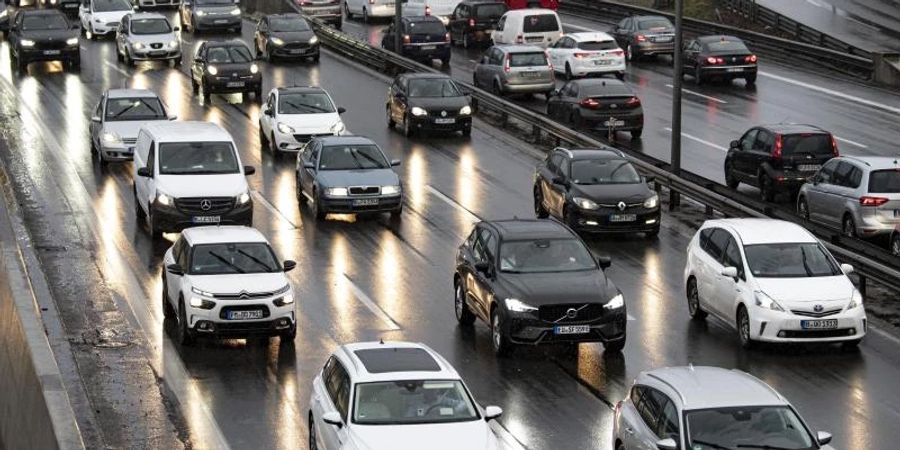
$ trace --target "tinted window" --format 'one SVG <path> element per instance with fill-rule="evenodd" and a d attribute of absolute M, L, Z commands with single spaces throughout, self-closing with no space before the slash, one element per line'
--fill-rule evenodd
<path fill-rule="evenodd" d="M 461 382 L 457 380 L 405 380 L 356 384 L 353 423 L 380 425 L 442 423 L 478 420 L 479 416 L 472 400 Z"/>
<path fill-rule="evenodd" d="M 833 179 L 833 183 L 841 186 L 850 187 L 855 187 L 852 185 L 853 181 L 853 171 L 854 167 L 852 164 L 842 161 L 838 165 L 834 172 Z M 857 184 L 858 187 L 858 181 Z"/>
<path fill-rule="evenodd" d="M 818 173 L 817 176 L 818 181 L 822 183 L 833 183 L 834 171 L 840 162 L 837 160 L 832 160 L 827 162 Z"/>
<path fill-rule="evenodd" d="M 611 41 L 592 41 L 578 42 L 575 46 L 579 49 L 592 51 L 593 50 L 611 50 L 618 49 L 618 45 L 615 41 L 609 40 Z"/>
<path fill-rule="evenodd" d="M 452 80 L 444 78 L 434 78 L 430 79 L 411 79 L 408 83 L 408 94 L 412 97 L 456 97 L 461 95 L 455 84 Z"/>
<path fill-rule="evenodd" d="M 273 273 L 281 270 L 272 250 L 267 243 L 225 243 L 221 244 L 202 244 L 194 247 L 191 258 L 190 273 L 197 275 L 211 275 L 245 273 Z"/>
<path fill-rule="evenodd" d="M 642 419 L 650 430 L 656 431 L 658 418 L 662 409 L 664 397 L 661 393 L 651 388 L 647 388 L 642 396 L 637 409 Z"/>
<path fill-rule="evenodd" d="M 713 53 L 749 53 L 749 51 L 743 42 L 730 40 L 723 40 L 721 41 L 708 42 L 703 45 L 705 51 Z"/>
<path fill-rule="evenodd" d="M 498 247 L 498 242 L 495 236 L 490 231 L 486 229 L 482 229 L 480 233 L 484 245 L 484 249 L 487 254 L 487 258 L 492 260 L 497 255 Z"/>
<path fill-rule="evenodd" d="M 301 19 L 272 19 L 270 22 L 271 31 L 278 32 L 295 32 L 310 31 L 311 29 L 307 22 Z"/>
<path fill-rule="evenodd" d="M 162 176 L 166 174 L 175 175 L 198 174 L 225 174 L 240 173 L 240 170 L 234 148 L 230 142 L 190 142 L 182 143 L 160 143 L 159 148 L 159 172 Z"/>
<path fill-rule="evenodd" d="M 282 93 L 278 99 L 278 114 L 310 114 L 333 113 L 336 111 L 331 99 L 324 93 Z"/>
<path fill-rule="evenodd" d="M 661 30 L 673 28 L 673 26 L 668 20 L 661 18 L 657 19 L 653 19 L 643 20 L 638 21 L 638 29 L 643 31 L 644 30 Z"/>
<path fill-rule="evenodd" d="M 571 168 L 571 177 L 573 182 L 580 185 L 611 184 L 632 184 L 641 182 L 641 178 L 635 169 L 628 161 L 619 159 L 584 159 L 572 161 Z"/>
<path fill-rule="evenodd" d="M 595 96 L 618 97 L 629 97 L 633 96 L 632 91 L 624 84 L 612 82 L 600 83 L 595 83 L 591 82 L 582 84 L 582 96 Z"/>
<path fill-rule="evenodd" d="M 135 98 L 112 98 L 107 101 L 105 121 L 146 120 L 165 119 L 166 117 L 161 103 L 158 98 L 150 97 L 139 97 Z"/>
<path fill-rule="evenodd" d="M 69 29 L 68 21 L 60 14 L 42 14 L 38 15 L 27 15 L 23 16 L 21 31 L 52 30 Z"/>
<path fill-rule="evenodd" d="M 374 145 L 339 145 L 324 147 L 319 162 L 319 169 L 324 171 L 331 170 L 377 169 L 382 169 L 390 167 L 388 162 L 379 148 Z"/>
<path fill-rule="evenodd" d="M 475 8 L 475 18 L 483 20 L 497 20 L 505 13 L 507 9 L 505 4 L 489 4 L 487 5 L 480 5 Z"/>
<path fill-rule="evenodd" d="M 159 34 L 170 33 L 172 30 L 167 20 L 163 18 L 150 18 L 146 19 L 136 19 L 131 21 L 131 33 L 136 35 Z"/>
<path fill-rule="evenodd" d="M 689 434 L 687 448 L 694 449 L 728 448 L 739 448 L 751 443 L 753 448 L 775 448 L 789 450 L 811 449 L 816 448 L 809 432 L 793 410 L 785 406 L 764 406 L 760 407 L 748 407 L 713 409 L 689 411 L 685 417 L 685 428 Z"/>
<path fill-rule="evenodd" d="M 733 237 L 729 236 L 725 249 L 722 262 L 724 267 L 735 267 L 738 271 L 738 276 L 743 278 L 743 265 L 739 247 L 736 241 Z"/>
<path fill-rule="evenodd" d="M 678 417 L 677 410 L 673 403 L 670 400 L 666 399 L 655 432 L 657 436 L 663 439 L 671 437 L 675 438 L 679 435 L 678 426 Z"/>
<path fill-rule="evenodd" d="M 557 153 L 552 155 L 550 159 L 550 163 L 548 164 L 548 168 L 554 173 L 559 173 L 560 167 L 564 159 L 564 155 Z"/>
<path fill-rule="evenodd" d="M 437 34 L 442 34 L 446 33 L 446 29 L 442 23 L 438 21 L 422 21 L 420 22 L 409 22 L 407 25 L 407 32 L 410 34 L 428 34 L 432 35 Z"/>
<path fill-rule="evenodd" d="M 833 154 L 832 142 L 830 136 L 826 134 L 813 134 L 801 135 L 797 134 L 795 135 L 786 135 L 782 137 L 782 156 L 790 156 L 800 154 L 810 154 L 818 156 L 828 156 Z"/>
<path fill-rule="evenodd" d="M 222 46 L 218 47 L 212 47 L 207 50 L 207 61 L 210 63 L 249 63 L 253 59 L 248 48 L 241 46 L 229 46 L 227 47 Z"/>
<path fill-rule="evenodd" d="M 879 170 L 871 172 L 869 176 L 869 185 L 868 189 L 870 193 L 900 193 L 900 170 L 893 169 L 891 170 Z"/>
<path fill-rule="evenodd" d="M 580 240 L 572 239 L 539 239 L 539 240 L 505 241 L 500 247 L 500 271 L 514 273 L 538 273 L 595 270 L 597 266 L 593 257 Z"/>
<path fill-rule="evenodd" d="M 718 228 L 714 230 L 706 244 L 705 251 L 717 261 L 721 261 L 727 242 L 731 234 L 724 230 Z"/>
<path fill-rule="evenodd" d="M 535 52 L 533 53 L 512 53 L 509 55 L 510 61 L 510 67 L 546 66 L 548 65 L 545 52 Z"/>
<path fill-rule="evenodd" d="M 523 31 L 527 33 L 550 32 L 559 31 L 559 23 L 556 15 L 552 14 L 538 14 L 536 15 L 531 15 L 524 17 L 523 24 Z"/>
<path fill-rule="evenodd" d="M 132 9 L 130 3 L 124 0 L 93 0 L 93 8 L 95 12 L 129 11 Z"/>
<path fill-rule="evenodd" d="M 817 243 L 785 243 L 783 244 L 760 244 L 743 246 L 750 272 L 756 277 L 763 278 L 793 278 L 835 276 L 841 274 L 840 269 L 823 247 Z"/>

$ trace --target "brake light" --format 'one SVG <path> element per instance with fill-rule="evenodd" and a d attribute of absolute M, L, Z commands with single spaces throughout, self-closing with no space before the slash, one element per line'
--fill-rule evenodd
<path fill-rule="evenodd" d="M 758 59 L 759 58 L 755 55 L 750 55 L 745 57 L 745 62 L 748 63 L 756 63 Z"/>
<path fill-rule="evenodd" d="M 520 34 L 516 36 L 516 43 L 524 43 L 524 36 L 521 34 Z"/>
<path fill-rule="evenodd" d="M 635 37 L 636 41 L 639 42 L 644 42 L 647 40 L 645 36 L 641 34 L 637 34 Z"/>
<path fill-rule="evenodd" d="M 405 44 L 409 44 L 411 43 L 411 39 L 410 35 L 403 35 L 403 43 Z"/>
<path fill-rule="evenodd" d="M 831 142 L 832 146 L 833 154 L 835 157 L 839 156 L 839 152 L 837 142 L 834 136 L 832 134 L 831 136 Z"/>
<path fill-rule="evenodd" d="M 375 0 L 369 0 L 369 4 L 375 4 Z"/>
<path fill-rule="evenodd" d="M 779 161 L 782 157 L 783 142 L 781 134 L 776 134 L 775 139 L 775 146 L 773 154 L 773 158 Z"/>
<path fill-rule="evenodd" d="M 430 16 L 432 11 L 432 10 L 430 6 L 426 6 L 425 9 L 425 16 Z"/>
<path fill-rule="evenodd" d="M 641 105 L 641 100 L 637 97 L 635 96 L 626 101 L 625 105 L 632 108 L 635 108 Z"/>
<path fill-rule="evenodd" d="M 509 73 L 510 71 L 510 63 L 511 55 L 509 54 L 507 54 L 504 60 L 504 69 L 503 69 L 505 73 Z"/>
<path fill-rule="evenodd" d="M 593 109 L 597 108 L 600 104 L 598 101 L 592 98 L 587 98 L 578 103 L 582 106 L 588 108 Z"/>
<path fill-rule="evenodd" d="M 592 53 L 587 53 L 577 52 L 579 53 L 574 53 L 574 55 L 573 56 L 578 59 L 586 58 L 592 56 Z"/>
<path fill-rule="evenodd" d="M 445 42 L 451 42 L 450 34 L 449 32 L 445 34 Z"/>
<path fill-rule="evenodd" d="M 859 200 L 860 205 L 865 206 L 879 206 L 889 201 L 889 198 L 880 197 L 862 196 Z"/>
<path fill-rule="evenodd" d="M 469 27 L 474 27 L 476 23 L 474 18 L 470 18 L 468 23 Z"/>
<path fill-rule="evenodd" d="M 712 65 L 720 64 L 724 64 L 724 59 L 710 56 L 706 59 L 706 63 Z"/>
<path fill-rule="evenodd" d="M 607 53 L 618 57 L 624 56 L 624 51 L 620 49 L 618 50 L 614 50 Z"/>

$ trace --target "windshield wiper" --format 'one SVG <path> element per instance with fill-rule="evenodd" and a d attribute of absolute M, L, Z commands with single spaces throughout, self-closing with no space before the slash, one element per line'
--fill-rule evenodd
<path fill-rule="evenodd" d="M 237 250 L 238 253 L 246 257 L 261 266 L 265 268 L 267 271 L 272 272 L 275 270 L 269 266 L 259 259 L 249 254 L 242 250 Z"/>
<path fill-rule="evenodd" d="M 801 249 L 802 261 L 803 265 L 808 277 L 810 277 L 814 276 L 813 273 L 808 264 L 805 250 L 801 245 Z"/>
<path fill-rule="evenodd" d="M 708 447 L 717 449 L 728 450 L 734 450 L 733 448 L 729 447 L 719 444 L 711 442 L 700 440 L 692 439 L 691 442 L 693 444 L 699 444 Z"/>
<path fill-rule="evenodd" d="M 125 113 L 133 109 L 139 105 L 142 104 L 146 106 L 152 110 L 154 110 L 154 106 L 146 102 L 146 100 L 140 99 L 138 104 L 137 102 L 133 103 L 126 108 L 112 116 L 112 119 L 118 118 Z"/>
<path fill-rule="evenodd" d="M 220 255 L 214 252 L 209 252 L 210 255 L 227 265 L 231 267 L 239 273 L 247 273 L 243 269 L 238 266 L 235 265 Z"/>

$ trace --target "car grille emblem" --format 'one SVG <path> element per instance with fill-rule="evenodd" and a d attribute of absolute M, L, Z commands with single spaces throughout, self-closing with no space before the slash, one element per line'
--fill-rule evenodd
<path fill-rule="evenodd" d="M 441 111 L 441 115 L 442 117 L 446 117 L 447 116 L 447 112 L 445 111 Z"/>
<path fill-rule="evenodd" d="M 578 314 L 578 310 L 574 308 L 569 308 L 566 312 L 566 317 L 570 319 L 574 319 L 576 318 Z"/>
<path fill-rule="evenodd" d="M 815 312 L 822 312 L 824 309 L 823 305 L 819 304 L 815 305 L 814 308 L 813 308 Z"/>
<path fill-rule="evenodd" d="M 615 109 L 619 106 L 616 104 L 611 104 L 610 107 L 611 109 Z"/>
<path fill-rule="evenodd" d="M 208 199 L 204 199 L 200 201 L 200 206 L 203 211 L 207 211 L 211 209 L 212 207 L 212 202 Z"/>
<path fill-rule="evenodd" d="M 232 77 L 236 77 L 239 75 L 236 73 L 232 73 Z"/>
<path fill-rule="evenodd" d="M 620 211 L 624 211 L 625 210 L 627 205 L 623 201 L 619 201 L 621 202 L 618 202 L 617 206 Z"/>
<path fill-rule="evenodd" d="M 239 296 L 240 299 L 245 300 L 250 298 L 250 296 L 246 291 L 242 291 Z"/>

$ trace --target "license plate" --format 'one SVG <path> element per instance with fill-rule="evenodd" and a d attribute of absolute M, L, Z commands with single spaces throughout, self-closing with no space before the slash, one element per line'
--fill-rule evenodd
<path fill-rule="evenodd" d="M 455 118 L 436 118 L 435 121 L 436 124 L 451 124 L 455 123 Z"/>
<path fill-rule="evenodd" d="M 804 329 L 836 329 L 838 326 L 838 319 L 827 319 L 825 320 L 801 320 L 801 327 Z"/>
<path fill-rule="evenodd" d="M 540 77 L 540 73 L 538 72 L 522 72 L 521 75 L 524 78 L 538 78 Z"/>
<path fill-rule="evenodd" d="M 73 4 L 67 4 L 63 6 L 68 9 L 78 8 L 79 6 L 79 4 L 75 3 Z"/>
<path fill-rule="evenodd" d="M 228 82 L 227 81 L 226 86 L 230 88 L 243 87 L 245 86 L 245 83 L 242 81 L 234 81 L 232 82 Z"/>
<path fill-rule="evenodd" d="M 596 60 L 594 61 L 595 65 L 600 66 L 610 65 L 611 61 L 609 60 Z"/>
<path fill-rule="evenodd" d="M 612 214 L 609 218 L 610 222 L 632 222 L 636 220 L 636 214 Z"/>
<path fill-rule="evenodd" d="M 302 50 L 296 49 L 292 50 L 289 50 L 289 53 L 294 55 L 301 54 L 302 52 Z"/>
<path fill-rule="evenodd" d="M 653 42 L 671 42 L 673 39 L 673 37 L 667 36 L 663 37 L 657 37 L 653 39 Z"/>
<path fill-rule="evenodd" d="M 216 24 L 223 24 L 228 23 L 228 20 L 226 19 L 218 19 L 213 22 Z"/>
<path fill-rule="evenodd" d="M 59 50 L 46 50 L 42 52 L 45 55 L 58 55 L 62 52 Z"/>
<path fill-rule="evenodd" d="M 800 164 L 802 165 L 798 165 L 798 170 L 805 172 L 811 172 L 818 171 L 821 167 L 821 165 L 815 164 Z"/>
<path fill-rule="evenodd" d="M 743 70 L 743 68 L 727 68 L 726 71 L 729 72 L 742 72 Z"/>
<path fill-rule="evenodd" d="M 353 201 L 353 205 L 356 206 L 373 206 L 378 205 L 379 201 L 378 199 L 358 199 Z"/>
<path fill-rule="evenodd" d="M 263 316 L 263 310 L 245 310 L 243 311 L 229 311 L 226 317 L 230 320 L 240 320 L 261 319 Z"/>
<path fill-rule="evenodd" d="M 425 51 L 432 50 L 436 49 L 436 46 L 432 45 L 428 45 L 430 46 L 423 46 L 422 45 L 421 50 Z"/>
<path fill-rule="evenodd" d="M 192 222 L 196 224 L 219 223 L 221 219 L 220 220 L 220 216 L 196 216 L 192 218 Z"/>
<path fill-rule="evenodd" d="M 165 56 L 167 52 L 163 51 L 153 51 L 155 52 L 151 52 L 148 54 L 152 57 L 156 57 Z"/>
<path fill-rule="evenodd" d="M 612 121 L 604 121 L 602 125 L 607 126 L 620 127 L 625 125 L 625 121 L 623 120 L 616 120 Z"/>
<path fill-rule="evenodd" d="M 554 326 L 554 333 L 558 335 L 579 334 L 585 334 L 590 332 L 590 325 L 568 325 L 564 326 Z"/>

